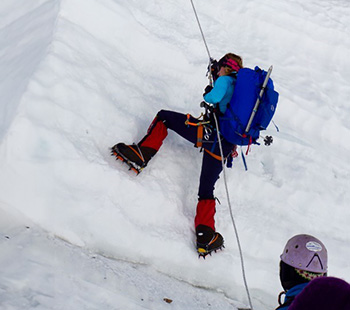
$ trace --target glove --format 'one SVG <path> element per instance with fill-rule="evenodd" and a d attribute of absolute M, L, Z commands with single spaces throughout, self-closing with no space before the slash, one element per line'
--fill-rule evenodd
<path fill-rule="evenodd" d="M 203 96 L 204 96 L 210 92 L 213 88 L 211 85 L 210 85 L 206 86 L 206 87 L 204 91 Z"/>
<path fill-rule="evenodd" d="M 212 66 L 208 67 L 208 71 L 209 73 L 209 68 L 211 69 L 210 71 L 213 78 L 214 82 L 217 80 L 218 76 L 219 69 L 218 62 L 214 59 L 210 58 L 212 59 L 210 59 L 211 65 Z"/>

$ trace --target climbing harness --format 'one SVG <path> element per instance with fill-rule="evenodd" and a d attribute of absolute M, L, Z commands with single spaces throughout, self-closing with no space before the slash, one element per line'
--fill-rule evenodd
<path fill-rule="evenodd" d="M 246 291 L 249 304 L 251 310 L 254 310 L 253 307 L 247 282 L 246 277 L 244 263 L 243 252 L 241 246 L 237 227 L 235 222 L 231 204 L 229 194 L 227 183 L 225 167 L 225 160 L 223 154 L 223 152 L 219 130 L 218 122 L 215 113 L 213 113 L 216 129 L 221 158 L 224 181 L 230 214 L 233 226 L 240 255 L 241 267 L 244 284 Z M 205 45 L 208 54 L 209 60 L 209 82 L 212 86 L 211 63 L 211 58 L 209 50 L 204 35 L 197 13 L 194 5 L 193 0 L 190 0 L 192 5 L 195 16 L 201 33 L 203 41 Z"/>
<path fill-rule="evenodd" d="M 191 116 L 188 112 L 187 116 L 187 120 L 186 118 L 185 125 L 188 126 L 196 126 L 196 127 L 198 126 L 205 125 L 210 123 L 210 121 L 203 121 L 205 120 L 198 122 L 194 123 L 190 121 L 190 118 Z M 192 117 L 198 120 L 202 117 L 203 117 L 203 113 L 201 113 L 201 114 L 198 118 Z"/>
<path fill-rule="evenodd" d="M 197 127 L 197 141 L 196 146 L 200 148 L 202 147 L 203 143 L 203 138 L 208 141 L 212 132 L 211 127 L 210 129 L 207 125 L 211 122 L 209 121 L 204 121 L 204 118 L 203 119 L 203 121 L 195 122 L 191 122 L 190 120 L 191 116 L 188 112 L 187 117 L 185 124 L 187 126 L 192 126 Z M 198 118 L 194 118 L 198 120 L 203 116 L 203 113 L 202 112 L 201 114 Z"/>

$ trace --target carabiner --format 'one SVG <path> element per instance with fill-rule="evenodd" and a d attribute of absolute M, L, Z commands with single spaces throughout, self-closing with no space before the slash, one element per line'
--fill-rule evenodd
<path fill-rule="evenodd" d="M 208 126 L 203 126 L 204 128 L 205 133 L 204 135 L 204 139 L 208 141 L 210 137 L 210 136 L 212 133 L 212 129 L 207 127 Z"/>

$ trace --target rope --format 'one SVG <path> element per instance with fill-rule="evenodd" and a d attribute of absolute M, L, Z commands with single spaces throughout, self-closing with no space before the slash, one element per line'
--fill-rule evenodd
<path fill-rule="evenodd" d="M 246 291 L 250 307 L 251 310 L 253 310 L 253 308 L 249 290 L 246 278 L 243 254 L 238 234 L 238 230 L 234 218 L 232 208 L 230 201 L 229 193 L 227 183 L 226 176 L 225 165 L 222 147 L 217 119 L 215 113 L 213 113 L 216 127 L 217 131 L 217 136 L 220 150 L 222 166 L 223 171 L 224 181 L 226 192 L 230 213 L 231 218 L 234 230 L 239 251 L 241 264 L 242 273 L 244 284 Z M 190 0 L 192 5 L 193 10 L 202 36 L 203 41 L 205 45 L 209 59 L 209 79 L 210 85 L 212 85 L 211 66 L 211 57 L 207 43 L 200 23 L 193 1 L 194 0 Z"/>
<path fill-rule="evenodd" d="M 228 190 L 226 174 L 224 158 L 222 147 L 219 130 L 218 122 L 215 113 L 213 113 L 214 117 L 217 134 L 218 141 L 220 152 L 222 165 L 224 180 L 225 187 L 227 198 L 230 214 L 235 234 L 238 247 L 240 256 L 242 275 L 250 307 L 251 310 L 253 310 L 253 308 L 249 290 L 246 278 L 246 277 L 243 254 L 237 228 L 233 214 L 232 207 L 230 201 L 229 192 Z"/>
<path fill-rule="evenodd" d="M 190 0 L 192 5 L 195 16 L 201 33 L 202 37 L 204 43 L 208 54 L 209 60 L 211 59 L 211 58 L 208 46 L 206 42 L 206 41 L 201 25 L 195 8 L 194 4 L 192 0 Z"/>
<path fill-rule="evenodd" d="M 193 10 L 195 15 L 200 32 L 204 43 L 206 48 L 209 59 L 209 72 L 208 70 L 209 76 L 208 74 L 209 81 L 209 83 L 212 87 L 213 83 L 211 68 L 212 63 L 211 60 L 212 59 L 210 53 L 205 37 L 203 31 L 198 17 L 197 12 L 194 5 L 193 0 L 190 0 L 192 5 Z"/>

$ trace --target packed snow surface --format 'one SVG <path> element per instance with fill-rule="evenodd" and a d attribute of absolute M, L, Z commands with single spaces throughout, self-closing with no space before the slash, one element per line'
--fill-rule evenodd
<path fill-rule="evenodd" d="M 216 228 L 225 237 L 225 249 L 204 260 L 197 258 L 193 224 L 202 154 L 188 142 L 170 131 L 161 149 L 143 172 L 137 176 L 109 154 L 109 148 L 118 142 L 138 142 L 144 135 L 151 121 L 161 108 L 199 116 L 203 90 L 208 82 L 206 75 L 208 57 L 190 1 L 52 0 L 2 0 L 0 7 L 0 306 L 7 310 L 32 309 L 232 309 L 249 305 L 242 278 L 240 258 L 230 215 L 223 178 L 218 181 L 215 194 L 222 203 L 217 205 Z M 287 240 L 295 234 L 303 233 L 312 234 L 323 241 L 329 252 L 329 274 L 350 281 L 350 193 L 350 103 L 350 3 L 346 0 L 245 0 L 211 0 L 194 2 L 212 58 L 220 59 L 227 51 L 242 55 L 245 66 L 267 68 L 273 64 L 272 78 L 281 97 L 274 120 L 279 129 L 278 133 L 272 124 L 266 133 L 274 136 L 273 146 L 253 146 L 246 159 L 249 168 L 245 171 L 241 156 L 234 160 L 234 167 L 226 171 L 231 204 L 243 251 L 246 276 L 254 308 L 265 310 L 277 307 L 277 295 L 281 289 L 278 272 L 279 257 Z"/>

